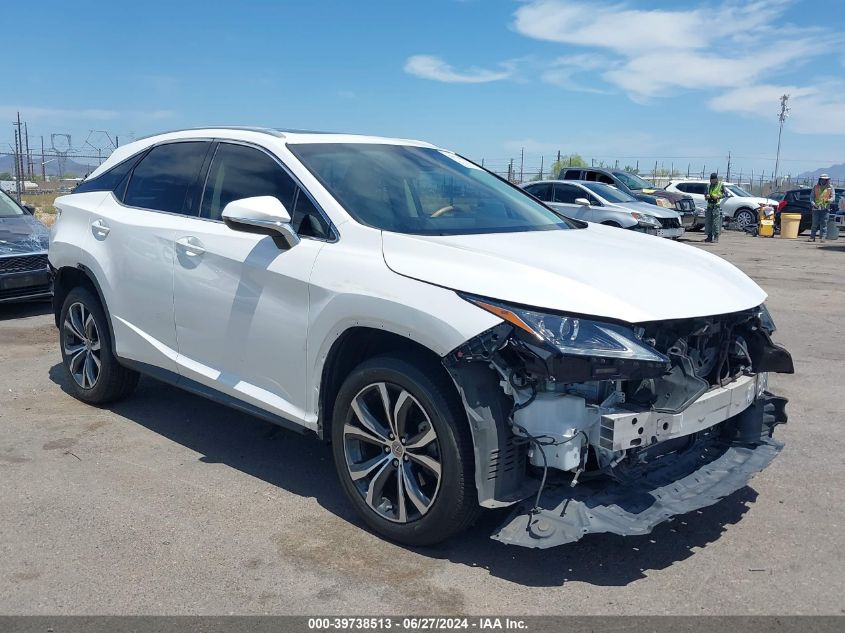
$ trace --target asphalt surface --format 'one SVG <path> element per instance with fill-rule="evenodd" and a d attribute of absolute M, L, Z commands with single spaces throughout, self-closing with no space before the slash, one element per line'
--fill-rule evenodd
<path fill-rule="evenodd" d="M 0 613 L 12 614 L 512 614 L 845 614 L 845 442 L 841 398 L 845 381 L 844 293 L 845 239 L 825 246 L 727 233 L 718 245 L 704 246 L 698 233 L 689 242 L 729 258 L 765 288 L 779 330 L 775 338 L 793 352 L 797 374 L 772 376 L 771 389 L 790 397 L 790 422 L 776 433 L 788 445 L 774 463 L 747 487 L 717 505 L 663 524 L 647 537 L 588 536 L 580 543 L 543 552 L 504 546 L 487 538 L 504 515 L 490 513 L 467 533 L 439 547 L 414 550 L 387 543 L 364 530 L 343 497 L 333 471 L 329 449 L 314 438 L 295 434 L 145 378 L 131 399 L 103 410 L 87 406 L 68 396 L 53 322 L 47 303 L 0 307 Z"/>

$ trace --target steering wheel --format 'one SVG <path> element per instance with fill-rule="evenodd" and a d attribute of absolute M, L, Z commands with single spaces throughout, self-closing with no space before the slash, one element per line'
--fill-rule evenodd
<path fill-rule="evenodd" d="M 454 211 L 455 209 L 454 205 L 447 205 L 442 207 L 431 214 L 430 218 L 436 218 L 441 216 L 451 211 Z"/>

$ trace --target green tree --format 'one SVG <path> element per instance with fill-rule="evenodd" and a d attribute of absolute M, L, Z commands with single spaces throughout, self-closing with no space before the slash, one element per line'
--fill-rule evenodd
<path fill-rule="evenodd" d="M 557 178 L 560 171 L 570 166 L 575 167 L 588 165 L 582 156 L 576 153 L 564 156 L 561 156 L 561 159 L 554 162 L 549 169 L 548 174 L 550 178 Z"/>
<path fill-rule="evenodd" d="M 12 180 L 13 178 L 12 174 L 7 171 L 3 171 L 5 172 L 0 172 L 0 180 Z"/>

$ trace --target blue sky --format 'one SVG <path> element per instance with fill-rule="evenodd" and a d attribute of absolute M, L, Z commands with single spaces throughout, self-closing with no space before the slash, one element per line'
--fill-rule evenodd
<path fill-rule="evenodd" d="M 69 131 L 80 149 L 92 130 L 107 130 L 125 140 L 164 129 L 211 124 L 234 123 L 359 132 L 427 139 L 496 166 L 525 149 L 528 164 L 560 151 L 628 164 L 632 162 L 721 167 L 731 150 L 736 168 L 772 170 L 777 139 L 777 96 L 791 92 L 793 111 L 784 132 L 782 174 L 845 162 L 845 11 L 838 0 L 751 0 L 746 2 L 558 0 L 295 1 L 257 2 L 97 2 L 45 1 L 4 6 L 5 79 L 0 95 L 0 140 L 7 151 L 13 135 L 11 120 L 17 109 L 29 123 L 30 136 Z M 95 133 L 94 146 L 105 142 Z"/>

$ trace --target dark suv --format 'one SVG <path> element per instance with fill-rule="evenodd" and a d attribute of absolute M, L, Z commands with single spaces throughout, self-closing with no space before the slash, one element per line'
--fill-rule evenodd
<path fill-rule="evenodd" d="M 812 187 L 803 187 L 786 191 L 783 198 L 779 203 L 776 213 L 776 226 L 780 226 L 780 217 L 782 213 L 799 213 L 802 215 L 799 227 L 799 233 L 803 232 L 810 229 L 812 224 L 811 203 Z M 835 193 L 835 202 L 831 212 L 835 211 L 838 207 L 843 195 L 845 195 L 845 189 L 838 187 L 834 189 Z"/>
<path fill-rule="evenodd" d="M 690 229 L 696 224 L 695 211 L 695 203 L 691 196 L 656 188 L 652 183 L 636 175 L 623 170 L 588 167 L 569 167 L 561 170 L 559 176 L 560 180 L 579 180 L 600 182 L 614 186 L 642 201 L 659 206 L 677 211 L 681 216 L 682 226 L 686 229 Z"/>

